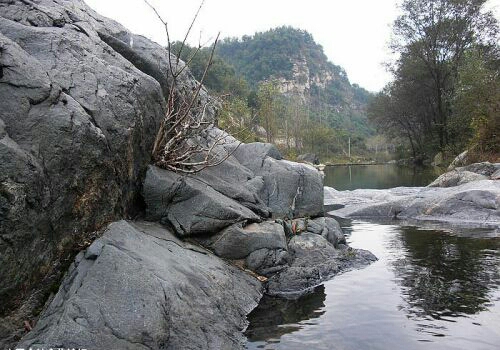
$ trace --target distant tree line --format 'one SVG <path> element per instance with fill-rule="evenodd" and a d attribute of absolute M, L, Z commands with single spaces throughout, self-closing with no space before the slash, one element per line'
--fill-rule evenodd
<path fill-rule="evenodd" d="M 403 0 L 401 5 L 402 13 L 393 25 L 394 36 L 391 46 L 400 57 L 391 68 L 394 78 L 372 102 L 369 107 L 369 117 L 380 130 L 390 137 L 405 139 L 416 161 L 431 157 L 440 150 L 451 157 L 468 148 L 477 158 L 498 158 L 500 140 L 500 60 L 498 40 L 498 24 L 492 12 L 485 10 L 486 0 Z"/>

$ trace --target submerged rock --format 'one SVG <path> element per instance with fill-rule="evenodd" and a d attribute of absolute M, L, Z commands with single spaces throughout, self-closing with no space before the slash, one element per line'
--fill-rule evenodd
<path fill-rule="evenodd" d="M 233 349 L 244 348 L 244 338 L 241 332 L 247 327 L 246 316 L 257 304 L 261 296 L 261 285 L 258 280 L 217 258 L 204 249 L 181 241 L 158 224 L 120 221 L 110 225 L 104 235 L 87 250 L 95 251 L 94 246 L 99 245 L 99 255 L 86 258 L 83 252 L 78 255 L 67 274 L 58 292 L 31 332 L 24 337 L 17 347 L 47 348 L 51 347 L 101 349 Z"/>

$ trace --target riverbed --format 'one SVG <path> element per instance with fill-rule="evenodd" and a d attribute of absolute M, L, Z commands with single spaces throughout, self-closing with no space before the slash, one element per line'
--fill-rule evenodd
<path fill-rule="evenodd" d="M 352 247 L 370 250 L 379 260 L 366 268 L 344 273 L 317 287 L 314 292 L 296 300 L 264 297 L 260 304 L 248 317 L 250 324 L 246 332 L 249 349 L 358 349 L 499 349 L 500 340 L 500 237 L 489 230 L 463 230 L 459 233 L 445 230 L 432 230 L 411 226 L 401 226 L 354 220 L 340 220 L 348 242 Z M 373 176 L 372 167 L 370 171 L 357 170 L 365 184 L 362 188 L 376 188 L 368 182 Z M 325 183 L 332 174 L 327 173 Z"/>

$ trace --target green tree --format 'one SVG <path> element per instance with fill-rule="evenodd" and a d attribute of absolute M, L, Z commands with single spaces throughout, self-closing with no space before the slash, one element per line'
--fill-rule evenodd
<path fill-rule="evenodd" d="M 442 150 L 448 142 L 448 122 L 451 112 L 449 96 L 453 94 L 455 80 L 465 52 L 475 43 L 488 42 L 496 36 L 498 30 L 493 13 L 484 11 L 485 0 L 404 0 L 401 7 L 404 13 L 395 21 L 394 28 L 395 38 L 392 46 L 396 51 L 411 56 L 422 64 L 431 80 L 428 90 L 433 94 L 433 113 L 434 125 L 439 141 L 439 145 Z"/>

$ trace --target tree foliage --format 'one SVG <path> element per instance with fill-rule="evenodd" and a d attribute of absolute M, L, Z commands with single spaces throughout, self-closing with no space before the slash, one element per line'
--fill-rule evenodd
<path fill-rule="evenodd" d="M 391 47 L 401 55 L 392 69 L 394 80 L 378 95 L 369 108 L 369 116 L 388 134 L 402 135 L 406 137 L 415 157 L 419 158 L 439 151 L 448 151 L 457 145 L 463 144 L 464 136 L 470 135 L 470 124 L 474 116 L 472 112 L 458 112 L 458 107 L 472 91 L 464 86 L 465 72 L 460 73 L 477 51 L 492 52 L 497 48 L 498 26 L 493 14 L 484 9 L 485 0 L 402 0 L 402 15 L 393 23 L 394 37 Z M 487 83 L 479 76 L 471 74 L 468 81 L 477 87 Z M 484 54 L 481 59 L 486 66 L 489 59 Z"/>

